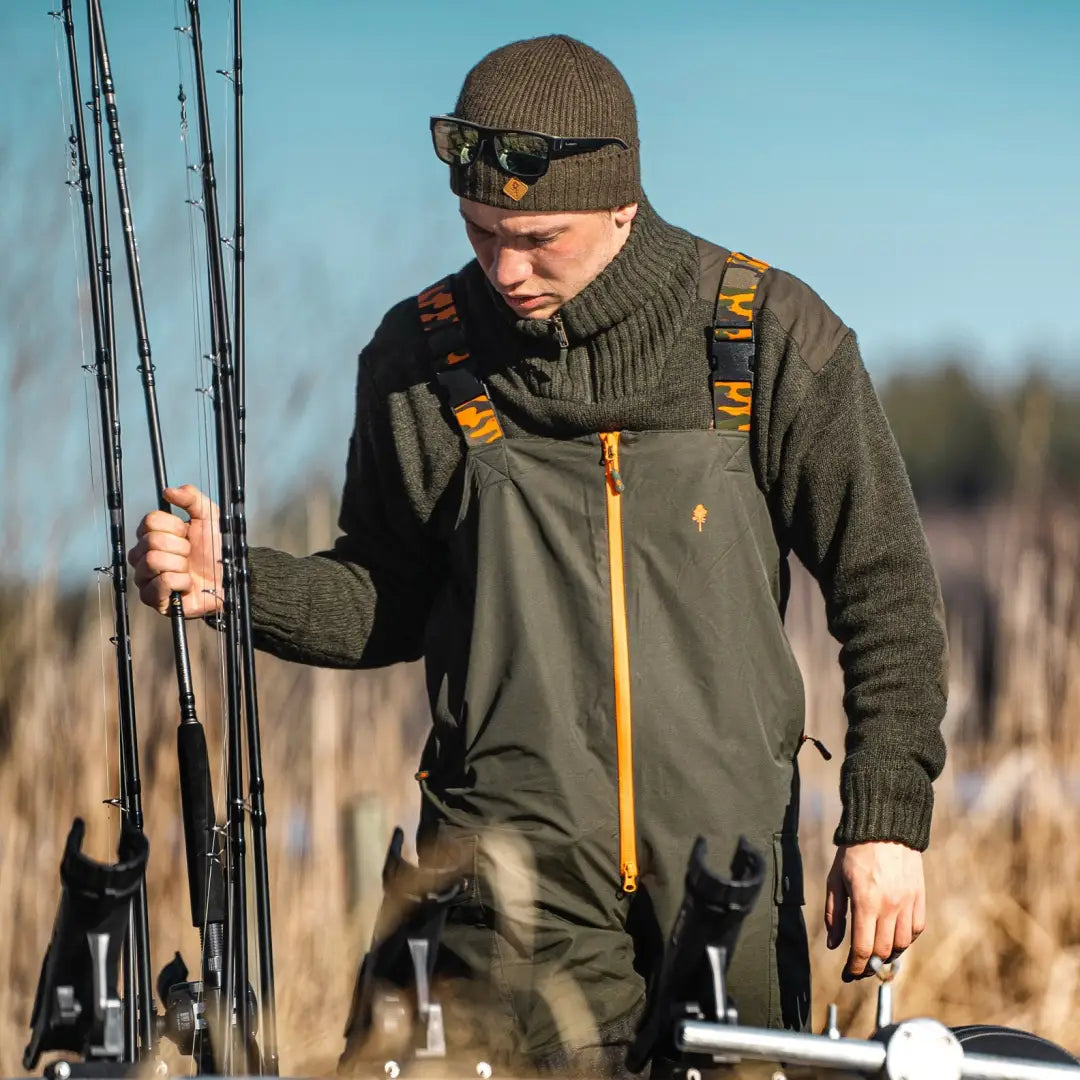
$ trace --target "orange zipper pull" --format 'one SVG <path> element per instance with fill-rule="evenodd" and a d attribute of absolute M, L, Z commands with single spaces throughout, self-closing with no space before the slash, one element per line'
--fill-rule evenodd
<path fill-rule="evenodd" d="M 620 494 L 624 491 L 624 487 L 619 468 L 618 448 L 619 432 L 600 434 L 603 450 L 602 460 L 608 480 L 615 494 Z"/>

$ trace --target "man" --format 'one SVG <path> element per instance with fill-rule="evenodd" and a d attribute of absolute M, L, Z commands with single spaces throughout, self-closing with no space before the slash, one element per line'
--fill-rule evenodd
<path fill-rule="evenodd" d="M 425 658 L 434 725 L 417 774 L 423 800 L 418 847 L 436 862 L 450 850 L 468 872 L 469 892 L 447 923 L 439 969 L 467 1005 L 446 1028 L 479 1024 L 474 1039 L 510 1059 L 559 1069 L 589 1049 L 613 1073 L 641 1009 L 646 971 L 677 910 L 691 841 L 700 833 L 721 869 L 742 833 L 768 858 L 767 888 L 745 925 L 730 977 L 744 1023 L 803 1028 L 809 1015 L 809 977 L 797 828 L 803 688 L 782 628 L 787 553 L 794 552 L 820 582 L 845 674 L 849 731 L 841 777 L 843 808 L 825 903 L 830 947 L 839 946 L 853 910 L 848 976 L 859 977 L 872 954 L 887 958 L 905 949 L 925 925 L 921 852 L 928 844 L 933 782 L 944 763 L 945 643 L 939 594 L 902 462 L 862 364 L 853 333 L 798 279 L 699 240 L 659 219 L 641 194 L 635 105 L 623 78 L 606 58 L 575 39 L 554 36 L 511 44 L 487 56 L 468 74 L 452 117 L 432 118 L 433 135 L 477 258 L 452 278 L 393 308 L 360 358 L 355 424 L 335 548 L 303 558 L 260 548 L 251 551 L 253 613 L 260 647 L 293 661 L 364 668 Z M 143 601 L 164 611 L 170 589 L 182 591 L 189 616 L 211 612 L 214 507 L 190 486 L 167 493 L 191 523 L 155 512 L 143 520 L 131 559 Z"/>

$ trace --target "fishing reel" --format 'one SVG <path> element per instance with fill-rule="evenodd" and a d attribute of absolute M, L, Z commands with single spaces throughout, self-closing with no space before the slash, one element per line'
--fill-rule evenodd
<path fill-rule="evenodd" d="M 175 1045 L 180 1054 L 197 1060 L 201 1071 L 219 1071 L 220 1061 L 215 1069 L 215 1049 L 221 1042 L 220 1032 L 228 1028 L 236 1039 L 239 1033 L 234 1001 L 227 1023 L 223 1014 L 224 992 L 219 986 L 208 986 L 201 980 L 188 980 L 189 970 L 178 951 L 158 976 L 157 989 L 164 1008 L 163 1014 L 157 1017 L 157 1038 L 166 1038 Z M 257 1000 L 250 983 L 246 989 L 252 1027 L 246 1055 L 247 1071 L 257 1070 L 259 1062 L 259 1049 L 254 1037 L 257 1033 Z"/>

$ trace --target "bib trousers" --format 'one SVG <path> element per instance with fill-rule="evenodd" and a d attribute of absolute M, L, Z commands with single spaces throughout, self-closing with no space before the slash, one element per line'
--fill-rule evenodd
<path fill-rule="evenodd" d="M 705 836 L 711 868 L 724 872 L 741 834 L 766 856 L 770 877 L 746 922 L 730 970 L 730 990 L 744 1024 L 803 1029 L 809 1020 L 810 982 L 797 832 L 798 778 L 795 759 L 803 726 L 803 685 L 781 622 L 781 558 L 764 498 L 755 481 L 744 431 L 624 431 L 565 439 L 503 435 L 496 421 L 487 436 L 467 439 L 461 498 L 449 537 L 449 573 L 429 617 L 425 653 L 433 725 L 418 772 L 422 801 L 418 849 L 429 866 L 452 853 L 469 886 L 450 913 L 435 969 L 449 1043 L 495 1060 L 561 1070 L 615 1074 L 644 1002 L 646 982 L 681 903 L 685 868 L 695 837 Z M 479 415 L 472 433 L 491 426 Z"/>

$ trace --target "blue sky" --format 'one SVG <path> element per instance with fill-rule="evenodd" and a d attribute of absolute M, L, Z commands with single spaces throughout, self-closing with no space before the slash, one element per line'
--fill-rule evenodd
<path fill-rule="evenodd" d="M 1080 368 L 1080 10 L 1076 0 L 892 2 L 682 2 L 421 3 L 249 0 L 244 17 L 252 514 L 279 492 L 317 474 L 339 484 L 349 424 L 355 356 L 386 308 L 469 257 L 444 171 L 431 152 L 425 119 L 452 106 L 463 74 L 484 52 L 509 40 L 549 32 L 570 32 L 609 54 L 638 98 L 645 190 L 665 218 L 803 276 L 859 333 L 868 365 L 877 378 L 950 349 L 966 353 L 987 378 L 1010 378 L 1035 355 L 1063 378 Z M 58 566 L 76 578 L 100 557 L 94 537 L 75 277 L 84 272 L 72 244 L 51 4 L 27 0 L 0 2 L 0 388 L 0 470 L 9 491 L 0 520 L 8 573 Z M 185 180 L 178 130 L 176 34 L 173 0 L 105 0 L 105 13 L 126 149 L 172 478 L 200 475 Z M 114 215 L 114 244 L 130 526 L 153 499 Z M 226 0 L 202 0 L 208 65 L 228 66 L 230 31 Z M 229 86 L 216 75 L 211 89 L 219 181 L 227 178 Z M 80 41 L 86 16 L 75 3 Z"/>

